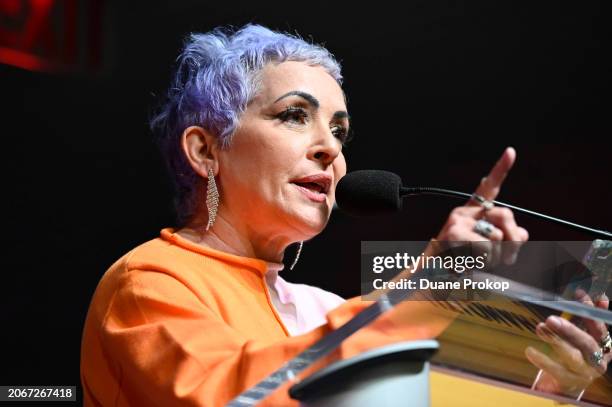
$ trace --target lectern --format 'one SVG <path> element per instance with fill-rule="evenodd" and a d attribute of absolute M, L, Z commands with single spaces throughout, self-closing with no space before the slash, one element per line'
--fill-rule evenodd
<path fill-rule="evenodd" d="M 340 361 L 318 371 L 290 389 L 289 393 L 291 397 L 300 401 L 300 405 L 304 407 L 369 407 L 378 405 L 391 407 L 400 406 L 426 407 L 430 405 L 429 360 L 438 348 L 438 342 L 431 340 L 398 343 L 369 351 L 352 358 Z"/>
<path fill-rule="evenodd" d="M 434 267 L 424 266 L 410 278 L 457 282 L 467 281 L 497 284 L 500 289 L 443 290 L 391 288 L 387 291 L 375 291 L 363 297 L 373 302 L 343 325 L 316 342 L 228 404 L 232 407 L 254 406 L 274 391 L 341 345 L 344 340 L 385 314 L 387 326 L 408 334 L 400 339 L 407 340 L 411 329 L 427 329 L 436 340 L 401 342 L 372 350 L 323 368 L 291 387 L 289 395 L 306 407 L 430 406 L 430 377 L 433 406 L 550 406 L 553 401 L 587 406 L 612 404 L 612 373 L 593 375 L 593 355 L 583 352 L 581 360 L 566 357 L 577 347 L 554 332 L 544 335 L 535 328 L 550 316 L 557 316 L 570 321 L 580 328 L 589 321 L 598 321 L 612 327 L 612 311 L 575 301 L 579 289 L 596 299 L 605 293 L 612 298 L 612 241 L 597 240 L 592 242 L 528 242 L 522 246 L 518 259 L 510 265 L 499 264 L 484 271 L 471 271 L 456 275 L 451 266 Z M 362 249 L 362 265 L 372 264 L 371 256 L 385 256 L 401 252 L 405 254 L 424 253 L 418 242 L 397 242 L 392 248 L 387 241 Z M 572 373 L 561 376 L 566 382 L 557 381 L 552 373 L 539 370 L 526 356 L 526 352 L 549 359 L 555 367 L 553 374 Z M 464 256 L 475 248 L 468 245 L 444 247 L 441 242 L 433 257 L 448 253 Z M 366 268 L 362 273 L 362 284 L 381 277 Z M 440 404 L 441 393 L 453 395 Z M 525 395 L 522 403 L 513 395 Z M 455 380 L 447 380 L 449 376 L 462 377 Z M 430 362 L 435 373 L 429 375 Z M 602 336 L 601 353 L 605 349 Z"/>

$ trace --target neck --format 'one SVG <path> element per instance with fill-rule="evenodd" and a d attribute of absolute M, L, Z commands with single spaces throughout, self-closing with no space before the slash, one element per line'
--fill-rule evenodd
<path fill-rule="evenodd" d="M 241 256 L 255 258 L 270 262 L 281 263 L 286 247 L 293 242 L 286 236 L 267 236 L 257 230 L 252 230 L 246 225 L 241 226 L 229 219 L 220 211 L 217 216 L 215 224 L 206 232 L 207 215 L 197 216 L 177 232 L 182 236 L 198 244 L 218 250 Z"/>

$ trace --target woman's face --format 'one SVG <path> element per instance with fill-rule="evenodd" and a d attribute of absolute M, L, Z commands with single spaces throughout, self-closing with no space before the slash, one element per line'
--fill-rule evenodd
<path fill-rule="evenodd" d="M 341 149 L 348 130 L 349 122 L 343 91 L 334 79 L 321 67 L 308 65 L 302 62 L 288 61 L 278 64 L 270 64 L 262 71 L 260 92 L 247 107 L 229 148 L 219 152 L 219 179 L 221 194 L 221 210 L 249 233 L 276 239 L 304 240 L 312 237 L 321 231 L 328 221 L 335 199 L 335 187 L 338 181 L 346 172 L 346 163 Z"/>

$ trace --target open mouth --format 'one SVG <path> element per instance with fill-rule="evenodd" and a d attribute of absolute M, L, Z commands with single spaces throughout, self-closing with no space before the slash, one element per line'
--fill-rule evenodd
<path fill-rule="evenodd" d="M 317 202 L 321 202 L 325 200 L 328 192 L 329 192 L 331 184 L 331 178 L 326 174 L 319 174 L 310 176 L 290 181 L 295 185 L 312 200 Z"/>
<path fill-rule="evenodd" d="M 310 182 L 293 182 L 294 184 L 307 189 L 313 192 L 325 194 L 327 193 L 326 186 L 320 183 Z"/>

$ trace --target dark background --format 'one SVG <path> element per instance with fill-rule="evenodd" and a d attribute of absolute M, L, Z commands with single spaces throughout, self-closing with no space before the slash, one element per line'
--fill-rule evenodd
<path fill-rule="evenodd" d="M 173 225 L 170 185 L 148 130 L 148 115 L 169 82 L 172 65 L 186 33 L 209 30 L 220 25 L 256 22 L 324 43 L 342 62 L 355 137 L 345 151 L 350 169 L 381 168 L 399 173 L 406 184 L 448 187 L 470 193 L 508 144 L 518 149 L 518 160 L 498 199 L 599 228 L 612 229 L 610 186 L 611 162 L 611 9 L 608 1 L 571 2 L 409 1 L 400 6 L 390 2 L 334 3 L 319 1 L 295 2 L 211 2 L 187 0 L 169 2 L 103 2 L 102 59 L 96 67 L 40 73 L 0 64 L 3 211 L 1 300 L 2 312 L 2 353 L 0 385 L 78 385 L 81 330 L 89 302 L 100 276 L 116 259 L 136 245 L 157 236 L 161 228 Z M 335 212 L 325 233 L 304 245 L 302 257 L 294 271 L 283 274 L 289 280 L 317 285 L 347 297 L 359 294 L 359 249 L 361 240 L 426 240 L 436 235 L 451 209 L 460 202 L 437 197 L 420 197 L 407 200 L 402 214 L 380 218 L 354 219 Z M 590 236 L 517 215 L 519 222 L 528 228 L 532 240 L 585 240 Z"/>

